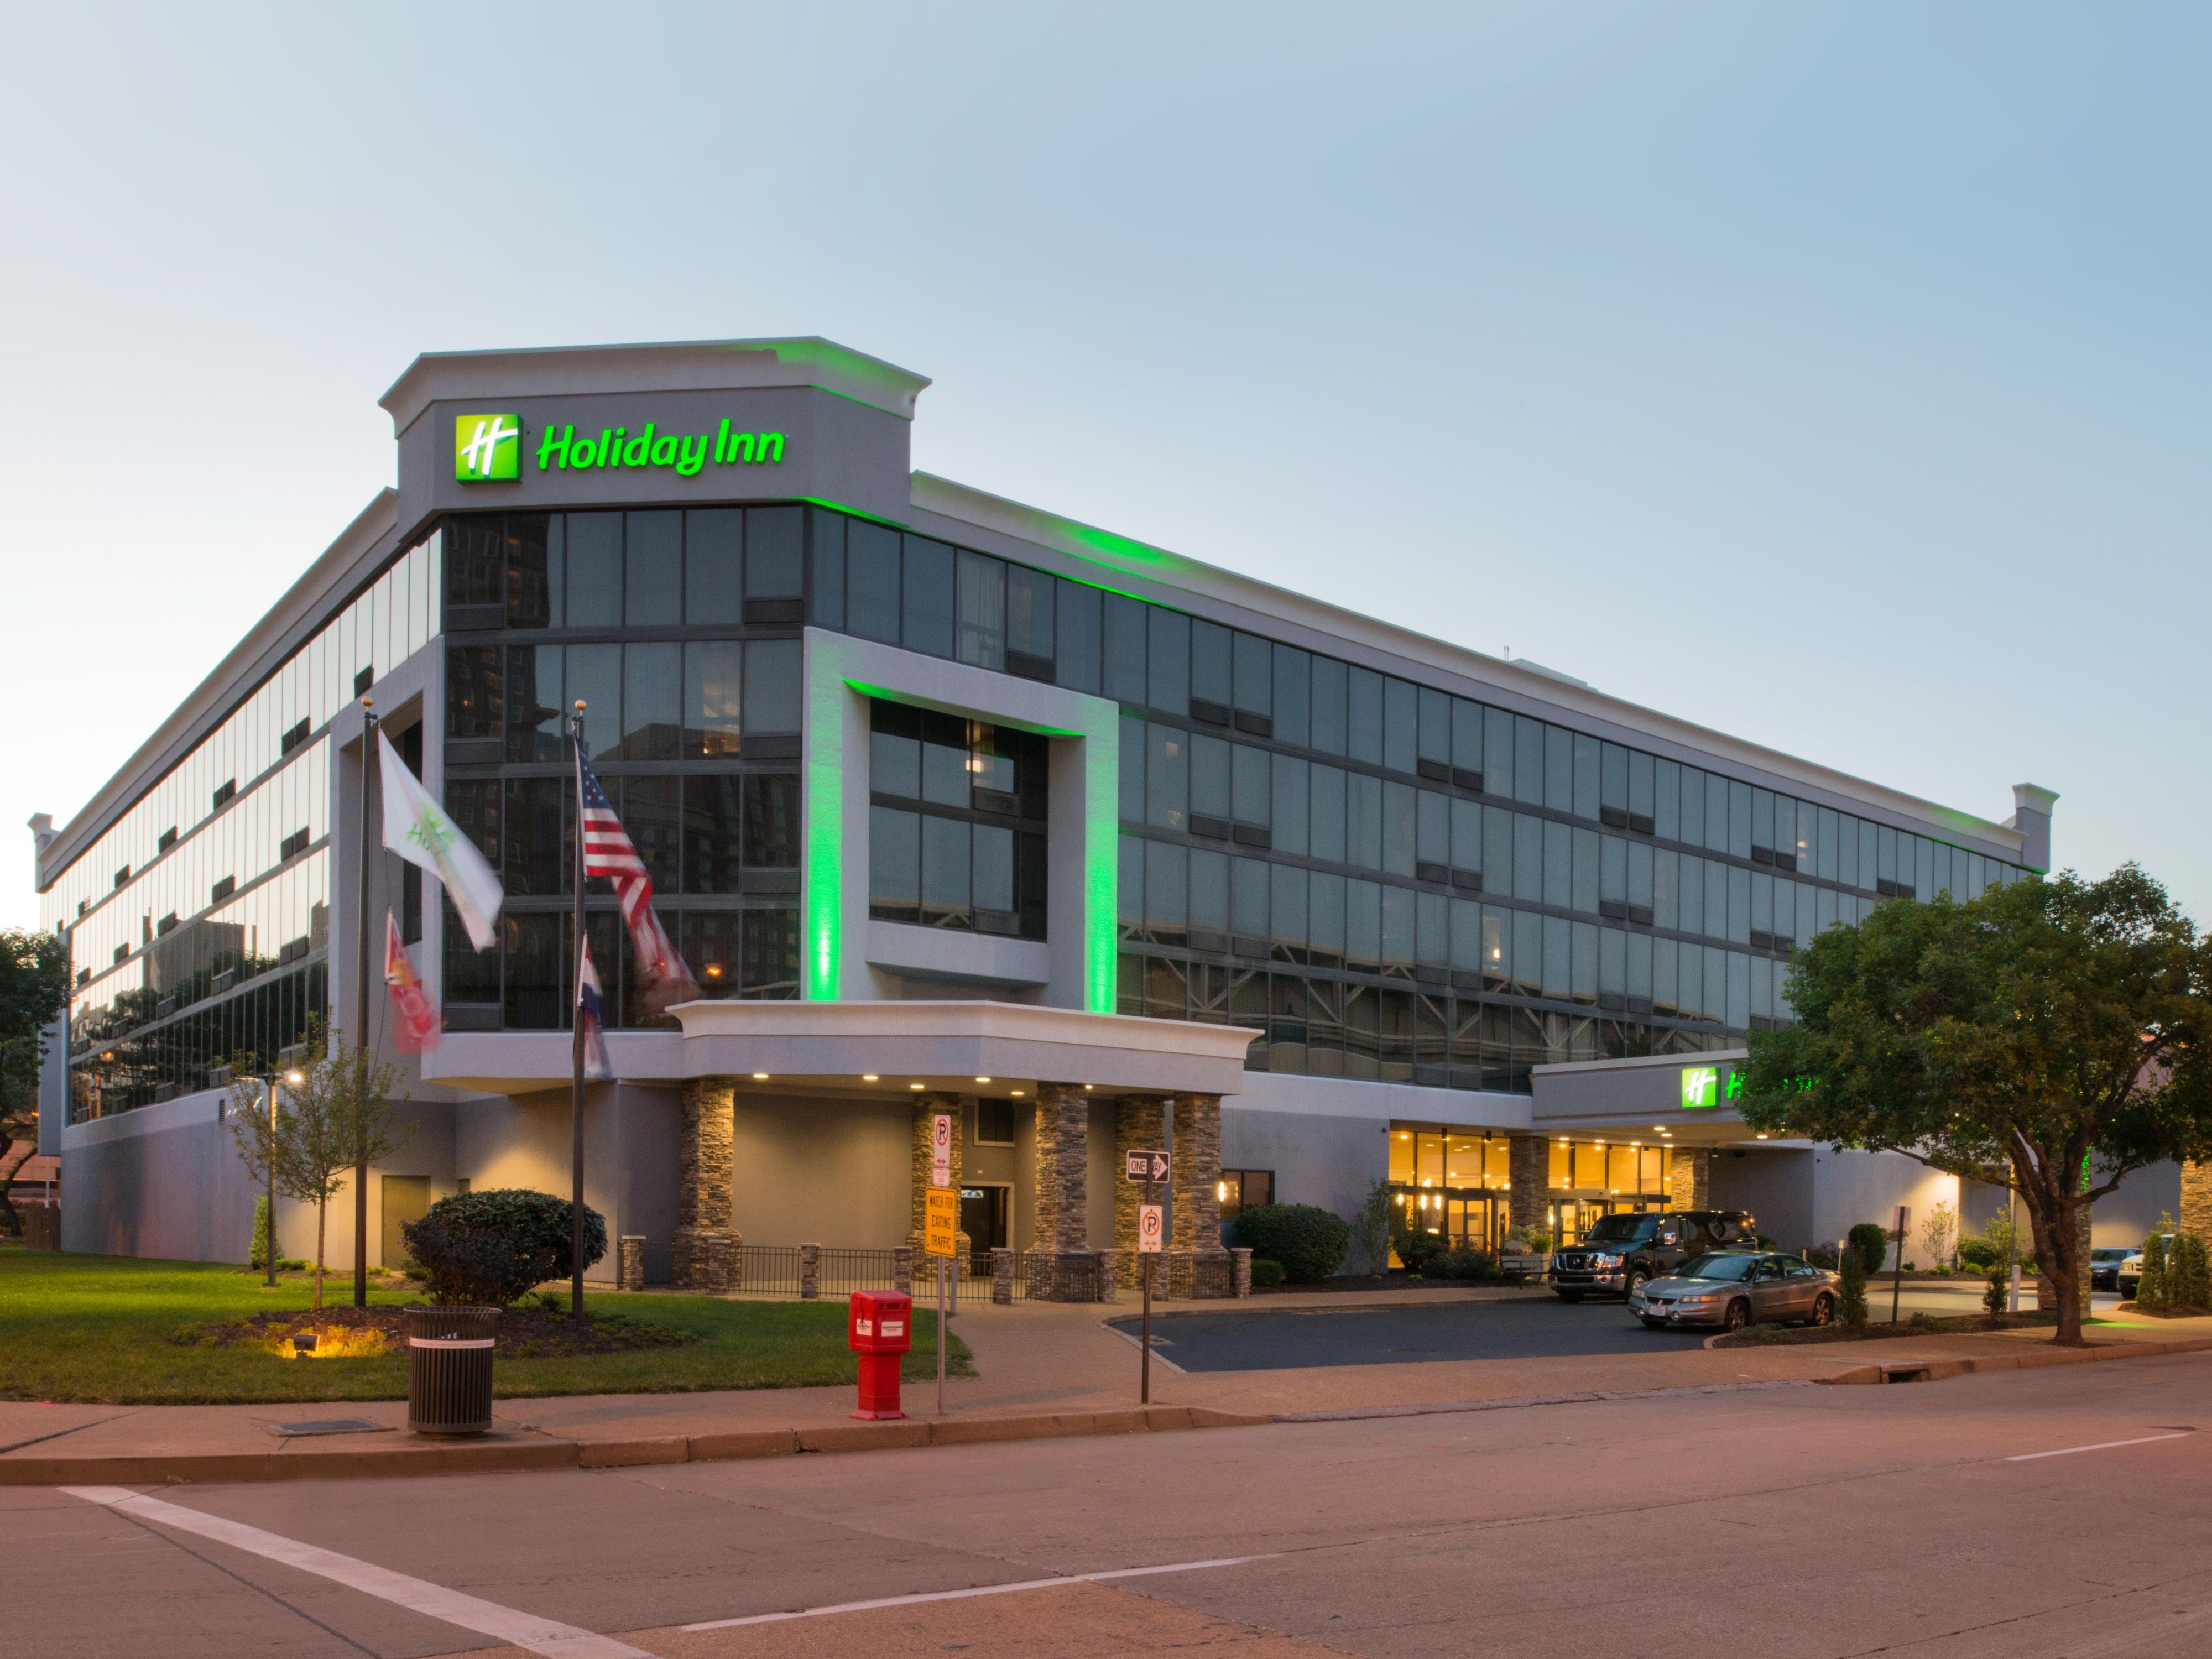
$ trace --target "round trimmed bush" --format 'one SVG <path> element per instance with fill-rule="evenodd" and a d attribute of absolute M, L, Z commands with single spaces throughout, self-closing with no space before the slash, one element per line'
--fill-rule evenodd
<path fill-rule="evenodd" d="M 1282 1262 L 1256 1256 L 1251 1261 L 1251 1283 L 1255 1289 L 1271 1289 L 1281 1285 L 1285 1279 L 1285 1271 Z"/>
<path fill-rule="evenodd" d="M 495 1189 L 455 1194 L 437 1201 L 419 1221 L 403 1224 L 402 1231 L 409 1253 L 423 1270 L 434 1304 L 505 1307 L 538 1283 L 572 1275 L 572 1212 L 569 1200 L 526 1189 Z M 583 1212 L 584 1266 L 588 1268 L 605 1255 L 605 1219 L 587 1205 Z"/>
<path fill-rule="evenodd" d="M 1847 1236 L 1849 1246 L 1859 1257 L 1866 1273 L 1870 1275 L 1880 1273 L 1883 1269 L 1888 1255 L 1890 1240 L 1887 1231 L 1880 1224 L 1863 1223 L 1851 1226 Z"/>
<path fill-rule="evenodd" d="M 1240 1243 L 1254 1249 L 1255 1260 L 1261 1256 L 1280 1263 L 1288 1283 L 1316 1283 L 1332 1276 L 1342 1264 L 1350 1243 L 1350 1227 L 1340 1217 L 1318 1206 L 1300 1204 L 1276 1205 L 1245 1209 L 1237 1218 Z"/>

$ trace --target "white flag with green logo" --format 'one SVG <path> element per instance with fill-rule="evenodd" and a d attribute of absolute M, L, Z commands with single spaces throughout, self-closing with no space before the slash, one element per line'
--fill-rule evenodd
<path fill-rule="evenodd" d="M 496 937 L 494 926 L 504 897 L 500 878 L 479 850 L 406 767 L 380 728 L 378 734 L 383 779 L 384 845 L 404 860 L 430 872 L 441 881 L 478 951 L 490 947 Z"/>

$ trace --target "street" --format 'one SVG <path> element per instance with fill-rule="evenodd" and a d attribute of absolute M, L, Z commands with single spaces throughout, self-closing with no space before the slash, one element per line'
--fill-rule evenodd
<path fill-rule="evenodd" d="M 0 1649 L 5 1656 L 423 1656 L 496 1650 L 519 1631 L 538 1653 L 704 1659 L 838 1653 L 1085 1656 L 1232 1645 L 1238 1654 L 1675 1656 L 2182 1656 L 2212 1644 L 2212 1576 L 2202 1553 L 2212 1357 L 2183 1356 L 2016 1372 L 1899 1388 L 1741 1385 L 1608 1401 L 1187 1432 L 584 1473 L 163 1488 L 137 1514 L 121 1491 L 0 1490 L 1 1551 L 17 1587 Z M 890 1606 L 692 1632 L 679 1626 L 915 1596 Z M 1160 1567 L 1168 1571 L 1038 1587 L 1032 1581 Z"/>

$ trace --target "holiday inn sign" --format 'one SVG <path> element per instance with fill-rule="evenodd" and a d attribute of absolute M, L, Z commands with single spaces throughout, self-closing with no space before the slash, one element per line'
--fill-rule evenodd
<path fill-rule="evenodd" d="M 573 424 L 544 427 L 534 450 L 538 471 L 579 471 L 610 468 L 669 468 L 681 477 L 694 477 L 707 465 L 781 464 L 784 458 L 785 434 L 736 432 L 726 416 L 714 433 L 683 434 L 662 431 L 650 421 L 635 434 L 620 426 L 579 434 Z M 455 418 L 454 477 L 465 484 L 519 479 L 526 449 L 521 416 L 513 412 L 465 414 Z"/>

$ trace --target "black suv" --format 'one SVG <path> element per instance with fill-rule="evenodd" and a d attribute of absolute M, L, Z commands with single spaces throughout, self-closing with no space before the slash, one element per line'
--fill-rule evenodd
<path fill-rule="evenodd" d="M 1707 1250 L 1755 1248 L 1754 1217 L 1745 1212 L 1698 1211 L 1656 1213 L 1618 1213 L 1601 1218 L 1576 1245 L 1559 1250 L 1553 1258 L 1552 1277 L 1559 1298 L 1577 1303 L 1587 1294 L 1628 1295 L 1647 1280 L 1665 1276 L 1682 1263 Z"/>

